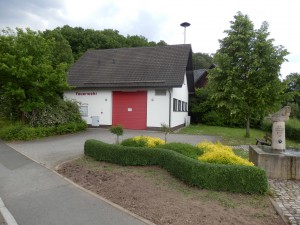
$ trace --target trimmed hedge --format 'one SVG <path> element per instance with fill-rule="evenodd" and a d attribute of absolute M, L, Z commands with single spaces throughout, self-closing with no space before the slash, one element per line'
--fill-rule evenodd
<path fill-rule="evenodd" d="M 14 125 L 10 125 L 1 129 L 0 132 L 0 138 L 6 141 L 19 140 L 30 140 L 56 135 L 58 135 L 70 133 L 74 133 L 79 131 L 86 130 L 87 126 L 87 124 L 83 121 L 79 122 L 72 122 L 55 126 L 47 127 L 32 127 L 26 126 L 19 124 Z"/>
<path fill-rule="evenodd" d="M 136 147 L 128 147 L 117 145 L 108 144 L 95 140 L 86 140 L 84 147 L 84 151 L 85 155 L 89 156 L 99 161 L 104 161 L 127 166 L 128 165 L 137 165 L 141 166 L 152 165 L 159 165 L 180 180 L 192 186 L 213 190 L 255 194 L 263 194 L 267 192 L 268 186 L 266 175 L 263 169 L 255 167 L 245 166 L 225 165 L 204 163 L 167 149 Z"/>
<path fill-rule="evenodd" d="M 160 148 L 172 150 L 179 153 L 191 158 L 197 159 L 199 156 L 203 154 L 203 150 L 190 144 L 185 143 L 173 142 L 172 143 L 168 143 L 163 145 L 159 145 L 158 148 Z"/>

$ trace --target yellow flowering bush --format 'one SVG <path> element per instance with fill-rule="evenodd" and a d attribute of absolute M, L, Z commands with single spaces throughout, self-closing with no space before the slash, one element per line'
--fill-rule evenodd
<path fill-rule="evenodd" d="M 165 144 L 165 141 L 161 139 L 156 137 L 144 136 L 136 136 L 131 139 L 135 142 L 142 143 L 144 143 L 145 148 L 146 147 L 153 148 L 159 145 L 161 145 Z"/>
<path fill-rule="evenodd" d="M 215 144 L 211 142 L 205 141 L 199 143 L 195 146 L 203 150 L 205 152 L 203 153 L 215 151 L 229 152 L 233 153 L 233 151 L 231 147 L 223 145 L 219 142 L 215 143 Z"/>
<path fill-rule="evenodd" d="M 238 165 L 253 166 L 254 164 L 234 154 L 234 153 L 231 147 L 222 145 L 222 144 L 218 142 L 218 143 L 214 144 L 210 142 L 202 142 L 196 145 L 196 146 L 204 151 L 204 154 L 198 157 L 199 160 L 204 162 L 222 164 Z"/>

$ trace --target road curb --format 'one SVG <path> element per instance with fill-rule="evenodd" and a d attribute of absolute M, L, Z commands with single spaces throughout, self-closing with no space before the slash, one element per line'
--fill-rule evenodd
<path fill-rule="evenodd" d="M 9 211 L 5 206 L 4 203 L 0 197 L 0 212 L 1 212 L 4 219 L 7 224 L 8 225 L 18 225 L 16 221 L 12 215 Z"/>
<path fill-rule="evenodd" d="M 288 220 L 284 215 L 283 212 L 279 206 L 273 198 L 269 196 L 269 198 L 271 202 L 271 203 L 277 212 L 278 214 L 281 218 L 285 225 L 289 225 L 290 224 Z"/>

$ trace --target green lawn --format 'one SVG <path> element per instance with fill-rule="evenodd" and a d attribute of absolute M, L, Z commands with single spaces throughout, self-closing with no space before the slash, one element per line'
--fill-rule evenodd
<path fill-rule="evenodd" d="M 198 125 L 191 125 L 180 130 L 178 133 L 185 134 L 209 135 L 216 136 L 220 136 L 222 139 L 222 143 L 226 145 L 236 146 L 237 145 L 245 145 L 256 144 L 256 139 L 254 138 L 262 138 L 265 134 L 265 132 L 257 129 L 251 129 L 250 132 L 250 138 L 245 138 L 245 128 L 231 128 L 227 127 L 211 126 L 200 124 Z M 287 145 L 288 147 L 300 149 L 300 143 L 294 141 L 288 140 L 287 141 Z"/>

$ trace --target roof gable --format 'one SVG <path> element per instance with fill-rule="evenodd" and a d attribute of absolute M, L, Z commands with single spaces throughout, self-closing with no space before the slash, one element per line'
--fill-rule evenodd
<path fill-rule="evenodd" d="M 68 83 L 72 86 L 80 88 L 99 87 L 115 88 L 130 87 L 180 87 L 183 83 L 185 74 L 187 70 L 192 70 L 190 63 L 191 51 L 191 45 L 188 45 L 174 45 L 150 47 L 126 48 L 99 50 L 89 50 L 75 63 L 71 67 L 68 73 Z"/>

